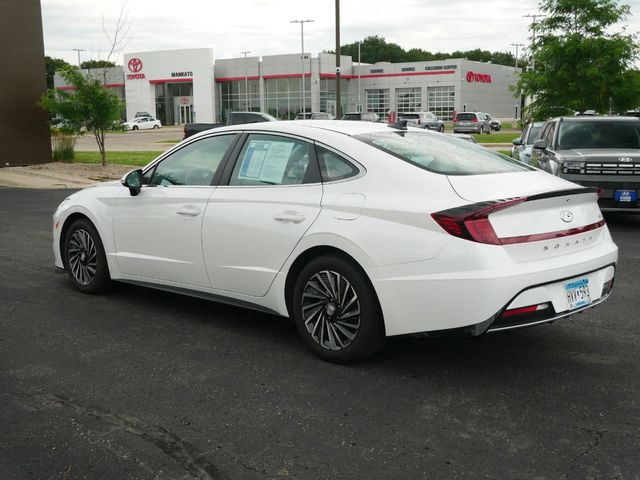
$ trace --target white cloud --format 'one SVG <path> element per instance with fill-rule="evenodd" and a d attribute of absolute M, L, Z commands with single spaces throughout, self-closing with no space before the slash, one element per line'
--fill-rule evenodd
<path fill-rule="evenodd" d="M 239 57 L 241 51 L 249 50 L 255 56 L 297 52 L 300 47 L 299 25 L 289 23 L 293 19 L 314 19 L 313 23 L 305 24 L 305 50 L 315 53 L 335 47 L 334 0 L 238 0 L 219 2 L 208 0 L 135 0 L 126 4 L 132 24 L 125 52 L 137 51 L 205 47 L 212 47 L 216 58 Z M 537 0 L 342 0 L 341 5 L 341 43 L 350 43 L 370 35 L 379 35 L 408 49 L 413 47 L 446 52 L 479 48 L 495 51 L 508 51 L 513 42 L 526 43 L 529 34 L 527 28 L 528 20 L 521 15 L 537 12 Z M 72 48 L 83 48 L 82 58 L 104 58 L 109 46 L 102 28 L 102 17 L 109 32 L 113 29 L 122 2 L 111 0 L 42 0 L 46 54 L 76 63 L 77 57 Z M 640 31 L 640 19 L 633 15 L 628 22 L 630 31 Z M 640 13 L 640 0 L 631 0 L 632 14 Z"/>

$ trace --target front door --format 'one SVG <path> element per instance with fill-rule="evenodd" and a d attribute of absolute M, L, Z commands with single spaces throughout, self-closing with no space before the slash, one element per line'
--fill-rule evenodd
<path fill-rule="evenodd" d="M 217 170 L 235 138 L 235 133 L 208 137 L 190 143 L 170 155 L 144 174 L 144 187 L 137 196 L 131 196 L 125 187 L 117 200 L 113 224 L 117 260 L 120 271 L 125 274 L 137 277 L 141 280 L 152 280 L 204 287 L 210 286 L 203 258 L 201 234 L 203 220 L 209 199 L 215 189 L 212 183 Z"/>
<path fill-rule="evenodd" d="M 278 272 L 305 233 L 319 215 L 322 191 L 318 166 L 312 145 L 300 139 L 278 135 L 253 133 L 248 135 L 228 180 L 228 185 L 220 185 L 210 198 L 203 224 L 203 246 L 206 265 L 214 289 L 255 296 L 265 295 Z"/>
<path fill-rule="evenodd" d="M 192 118 L 192 105 L 181 105 L 183 104 L 179 105 L 179 124 L 181 124 L 192 123 L 193 119 Z"/>

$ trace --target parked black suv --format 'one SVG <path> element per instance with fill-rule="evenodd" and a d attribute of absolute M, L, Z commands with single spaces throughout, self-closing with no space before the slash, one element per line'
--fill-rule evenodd
<path fill-rule="evenodd" d="M 565 179 L 582 185 L 601 189 L 599 202 L 602 210 L 633 212 L 640 213 L 639 195 L 640 191 L 640 118 L 632 117 L 611 117 L 581 116 L 579 117 L 560 117 L 546 122 L 533 145 L 532 165 Z"/>

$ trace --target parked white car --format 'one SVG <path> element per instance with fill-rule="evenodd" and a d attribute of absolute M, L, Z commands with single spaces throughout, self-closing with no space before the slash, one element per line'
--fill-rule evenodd
<path fill-rule="evenodd" d="M 398 129 L 375 123 L 322 120 L 261 123 L 223 127 L 198 134 L 173 147 L 143 169 L 131 171 L 119 181 L 102 183 L 73 194 L 64 200 L 53 215 L 53 247 L 56 267 L 67 270 L 72 285 L 85 294 L 103 292 L 114 279 L 293 317 L 303 341 L 319 356 L 333 362 L 356 361 L 378 352 L 387 336 L 424 332 L 478 335 L 554 321 L 604 302 L 612 288 L 618 253 L 599 210 L 596 189 L 581 187 L 465 141 L 420 129 Z"/>
<path fill-rule="evenodd" d="M 162 127 L 161 121 L 152 117 L 137 117 L 122 124 L 125 130 L 133 130 L 154 129 L 158 129 Z"/>

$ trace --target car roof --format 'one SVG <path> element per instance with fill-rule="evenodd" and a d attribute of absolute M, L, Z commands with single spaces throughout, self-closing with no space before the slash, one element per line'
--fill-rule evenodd
<path fill-rule="evenodd" d="M 286 133 L 304 136 L 313 136 L 320 130 L 335 132 L 351 136 L 377 132 L 388 132 L 392 130 L 385 123 L 369 122 L 359 122 L 336 120 L 301 120 L 295 121 L 264 122 L 229 126 L 216 128 L 214 132 L 236 131 L 240 130 L 263 131 Z M 213 131 L 209 130 L 196 135 L 200 136 Z M 411 130 L 422 131 L 422 129 L 416 129 L 410 128 Z"/>

